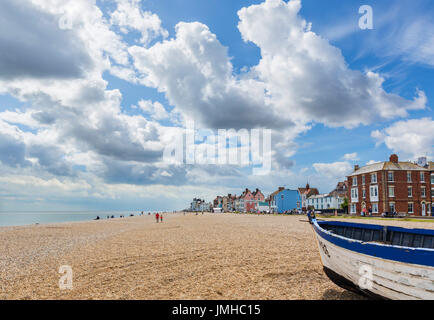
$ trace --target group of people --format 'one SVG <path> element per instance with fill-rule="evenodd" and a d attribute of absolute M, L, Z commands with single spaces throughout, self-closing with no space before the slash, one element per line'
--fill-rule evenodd
<path fill-rule="evenodd" d="M 157 223 L 161 222 L 162 224 L 163 220 L 163 215 L 159 213 L 156 213 L 155 218 L 156 216 L 156 221 Z"/>
<path fill-rule="evenodd" d="M 372 209 L 370 206 L 368 210 L 367 211 L 366 207 L 363 207 L 361 214 L 361 216 L 372 216 Z"/>

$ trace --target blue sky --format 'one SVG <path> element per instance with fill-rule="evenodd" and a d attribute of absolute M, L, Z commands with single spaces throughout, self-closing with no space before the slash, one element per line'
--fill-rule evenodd
<path fill-rule="evenodd" d="M 434 4 L 430 0 L 385 2 L 373 1 L 302 0 L 300 9 L 296 1 L 172 0 L 98 0 L 95 4 L 80 0 L 72 6 L 62 0 L 52 7 L 39 0 L 32 3 L 24 1 L 20 8 L 10 0 L 0 6 L 5 17 L 0 34 L 0 63 L 0 166 L 0 210 L 55 209 L 69 210 L 106 209 L 180 209 L 196 196 L 211 200 L 217 194 L 241 192 L 245 187 L 263 189 L 267 194 L 282 185 L 294 188 L 308 182 L 327 193 L 357 164 L 386 160 L 391 153 L 398 153 L 402 160 L 415 160 L 421 156 L 433 157 L 434 43 Z M 238 129 L 269 128 L 273 130 L 273 171 L 266 179 L 252 175 L 251 168 L 208 166 L 173 166 L 161 161 L 162 150 L 171 138 L 180 134 L 184 117 L 193 117 L 200 128 L 228 129 L 235 123 Z M 374 30 L 361 30 L 358 25 L 360 5 L 370 5 L 373 9 Z M 73 23 L 67 31 L 57 26 L 59 17 L 66 13 Z M 27 21 L 18 28 L 12 29 L 18 21 Z M 33 33 L 35 42 L 25 40 Z"/>

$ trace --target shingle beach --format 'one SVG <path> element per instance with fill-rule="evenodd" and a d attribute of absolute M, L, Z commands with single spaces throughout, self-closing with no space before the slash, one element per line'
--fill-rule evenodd
<path fill-rule="evenodd" d="M 0 228 L 0 299 L 260 299 L 364 299 L 358 295 L 339 288 L 330 281 L 323 272 L 316 241 L 305 216 L 277 216 L 237 214 L 176 214 L 164 214 L 164 222 L 157 224 L 153 216 L 144 216 L 85 222 Z M 73 273 L 73 288 L 64 290 L 59 289 L 59 266 L 71 265 Z M 388 225 L 433 228 L 434 223 L 401 222 L 389 221 Z"/>

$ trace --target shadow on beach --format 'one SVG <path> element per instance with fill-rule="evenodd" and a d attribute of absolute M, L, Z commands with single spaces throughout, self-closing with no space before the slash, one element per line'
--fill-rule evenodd
<path fill-rule="evenodd" d="M 367 298 L 361 295 L 352 292 L 347 290 L 341 291 L 342 290 L 331 289 L 327 289 L 324 293 L 322 297 L 323 300 L 367 300 Z"/>

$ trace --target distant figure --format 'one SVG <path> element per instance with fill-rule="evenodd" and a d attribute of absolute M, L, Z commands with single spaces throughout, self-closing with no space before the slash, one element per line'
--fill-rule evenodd
<path fill-rule="evenodd" d="M 162 224 L 163 220 L 163 215 L 161 213 L 160 217 L 160 221 Z"/>
<path fill-rule="evenodd" d="M 156 220 L 157 224 L 159 222 L 159 218 L 160 216 L 157 212 L 156 215 Z"/>
<path fill-rule="evenodd" d="M 100 217 L 98 215 L 95 220 L 100 220 Z"/>
<path fill-rule="evenodd" d="M 369 216 L 372 216 L 372 207 L 370 207 L 368 213 L 369 211 Z"/>
<path fill-rule="evenodd" d="M 134 214 L 130 214 L 130 217 L 134 217 Z"/>
<path fill-rule="evenodd" d="M 151 215 L 150 211 L 149 213 L 148 211 L 148 215 Z"/>
<path fill-rule="evenodd" d="M 107 219 L 110 219 L 110 216 L 107 216 Z"/>
<path fill-rule="evenodd" d="M 113 220 L 115 218 L 113 214 L 111 217 Z"/>

